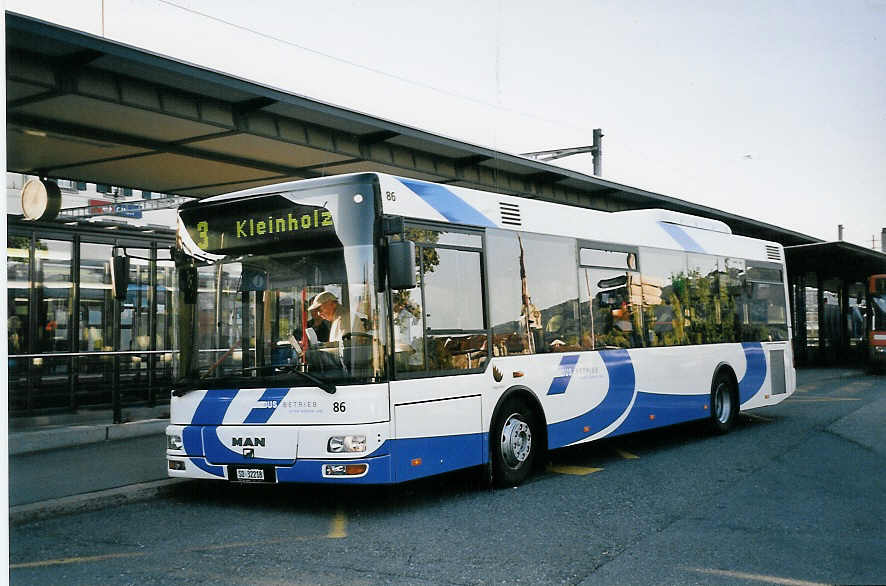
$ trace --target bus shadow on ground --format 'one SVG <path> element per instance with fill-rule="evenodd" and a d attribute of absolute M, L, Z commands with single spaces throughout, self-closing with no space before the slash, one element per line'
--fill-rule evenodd
<path fill-rule="evenodd" d="M 484 493 L 494 494 L 508 489 L 494 489 L 489 482 L 487 467 L 475 467 L 394 485 L 259 484 L 193 480 L 178 486 L 169 497 L 170 501 L 217 507 L 229 510 L 329 514 L 333 514 L 343 507 L 367 512 L 418 507 L 428 504 L 475 497 Z M 558 474 L 551 471 L 552 467 L 572 466 L 605 467 L 632 457 L 641 458 L 652 453 L 718 438 L 702 420 L 597 441 L 551 451 L 537 463 L 537 471 L 522 484 L 526 486 L 558 478 Z M 763 416 L 742 413 L 731 435 L 776 422 L 781 418 L 770 414 Z"/>

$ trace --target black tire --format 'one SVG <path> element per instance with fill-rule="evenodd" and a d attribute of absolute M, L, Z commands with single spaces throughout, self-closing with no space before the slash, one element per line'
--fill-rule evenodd
<path fill-rule="evenodd" d="M 532 471 L 542 443 L 541 432 L 537 416 L 526 402 L 513 396 L 502 403 L 496 413 L 490 431 L 489 439 L 490 443 L 492 479 L 494 486 L 502 488 L 516 486 L 525 480 Z"/>
<path fill-rule="evenodd" d="M 710 424 L 713 431 L 720 434 L 725 434 L 734 426 L 739 412 L 738 393 L 732 378 L 723 372 L 719 372 L 712 382 L 710 402 Z"/>

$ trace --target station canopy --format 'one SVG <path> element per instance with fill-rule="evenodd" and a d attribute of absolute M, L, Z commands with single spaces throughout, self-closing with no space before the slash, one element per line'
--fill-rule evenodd
<path fill-rule="evenodd" d="M 795 245 L 819 242 L 816 238 L 723 211 L 609 181 L 517 155 L 503 153 L 334 106 L 155 55 L 100 38 L 6 12 L 7 170 L 51 178 L 71 179 L 199 198 L 277 182 L 355 172 L 377 171 L 443 183 L 609 211 L 644 208 L 663 208 L 725 221 L 735 233 Z"/>

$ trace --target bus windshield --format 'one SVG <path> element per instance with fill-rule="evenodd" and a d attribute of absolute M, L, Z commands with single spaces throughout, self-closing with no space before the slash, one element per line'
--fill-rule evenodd
<path fill-rule="evenodd" d="M 886 292 L 879 293 L 874 293 L 871 295 L 872 317 L 872 330 L 879 331 L 886 330 Z"/>
<path fill-rule="evenodd" d="M 349 185 L 319 192 L 305 191 L 198 204 L 180 210 L 178 263 L 184 312 L 179 318 L 180 353 L 177 389 L 211 388 L 320 386 L 329 390 L 336 384 L 375 382 L 384 378 L 381 296 L 376 295 L 374 248 L 372 242 L 373 213 L 371 185 Z"/>

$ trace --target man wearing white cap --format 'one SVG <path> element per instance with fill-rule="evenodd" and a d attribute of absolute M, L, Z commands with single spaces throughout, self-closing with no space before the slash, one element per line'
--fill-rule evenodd
<path fill-rule="evenodd" d="M 318 310 L 320 317 L 330 323 L 329 335 L 328 342 L 341 342 L 344 334 L 350 333 L 351 329 L 350 319 L 348 313 L 340 303 L 335 294 L 327 290 L 317 295 L 308 309 L 309 311 Z"/>

